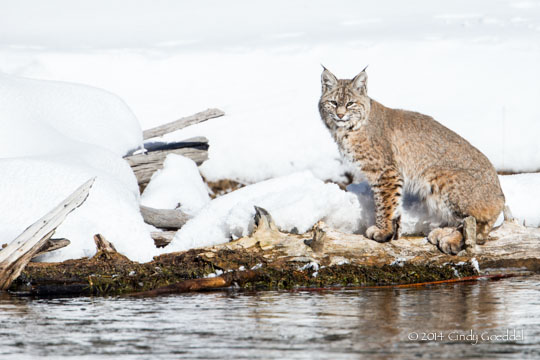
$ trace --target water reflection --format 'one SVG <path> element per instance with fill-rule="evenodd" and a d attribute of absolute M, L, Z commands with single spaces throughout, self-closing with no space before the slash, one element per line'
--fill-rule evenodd
<path fill-rule="evenodd" d="M 522 359 L 539 357 L 540 315 L 540 277 L 507 279 L 494 282 L 442 285 L 425 288 L 391 288 L 336 291 L 300 292 L 215 292 L 142 299 L 120 298 L 29 299 L 0 295 L 0 358 L 13 359 L 35 358 L 40 356 L 97 358 L 103 356 L 126 359 L 154 358 L 315 359 L 383 358 L 387 359 L 408 357 L 431 358 L 447 357 L 510 358 Z M 524 329 L 525 340 L 481 342 L 472 346 L 472 341 L 449 339 L 448 334 L 483 333 L 498 334 L 512 328 Z M 410 340 L 412 334 L 443 334 L 440 339 L 424 341 L 420 338 Z"/>

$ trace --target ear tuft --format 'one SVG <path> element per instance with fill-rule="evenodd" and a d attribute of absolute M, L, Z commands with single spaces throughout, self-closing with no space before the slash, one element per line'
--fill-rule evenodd
<path fill-rule="evenodd" d="M 323 71 L 321 77 L 322 89 L 323 93 L 330 90 L 336 86 L 338 82 L 337 78 L 327 69 L 323 66 Z"/>
<path fill-rule="evenodd" d="M 362 71 L 351 80 L 351 82 L 356 91 L 363 95 L 367 95 L 367 74 L 365 70 L 367 69 L 367 65 Z"/>

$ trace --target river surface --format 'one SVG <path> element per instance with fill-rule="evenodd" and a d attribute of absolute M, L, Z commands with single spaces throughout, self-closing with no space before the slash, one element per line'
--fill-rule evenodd
<path fill-rule="evenodd" d="M 0 296 L 0 359 L 68 358 L 89 359 L 101 358 L 124 359 L 372 359 L 436 358 L 540 359 L 540 276 L 510 278 L 494 281 L 446 284 L 419 288 L 389 288 L 350 290 L 277 292 L 253 292 L 231 291 L 174 295 L 150 298 L 90 297 L 39 299 Z"/>

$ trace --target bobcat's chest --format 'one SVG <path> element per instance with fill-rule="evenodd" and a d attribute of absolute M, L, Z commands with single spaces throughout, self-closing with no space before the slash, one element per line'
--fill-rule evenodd
<path fill-rule="evenodd" d="M 333 135 L 338 146 L 339 151 L 343 159 L 357 170 L 360 171 L 365 164 L 366 160 L 372 156 L 367 152 L 370 152 L 365 136 L 359 132 L 345 131 L 338 131 Z"/>
<path fill-rule="evenodd" d="M 349 131 L 347 132 L 343 131 L 334 133 L 334 138 L 338 146 L 339 151 L 343 160 L 348 164 L 350 169 L 355 175 L 355 177 L 360 176 L 362 169 L 366 164 L 366 161 L 373 156 L 367 153 L 371 150 L 366 144 L 365 137 L 358 133 Z"/>

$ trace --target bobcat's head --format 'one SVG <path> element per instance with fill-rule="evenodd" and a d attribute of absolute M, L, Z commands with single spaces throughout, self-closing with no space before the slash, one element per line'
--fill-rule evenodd
<path fill-rule="evenodd" d="M 338 128 L 357 129 L 367 120 L 370 108 L 370 100 L 367 94 L 367 75 L 365 69 L 351 80 L 342 79 L 338 79 L 328 70 L 325 67 L 321 77 L 322 87 L 322 95 L 319 102 L 319 108 L 322 119 L 330 130 L 334 130 Z"/>

